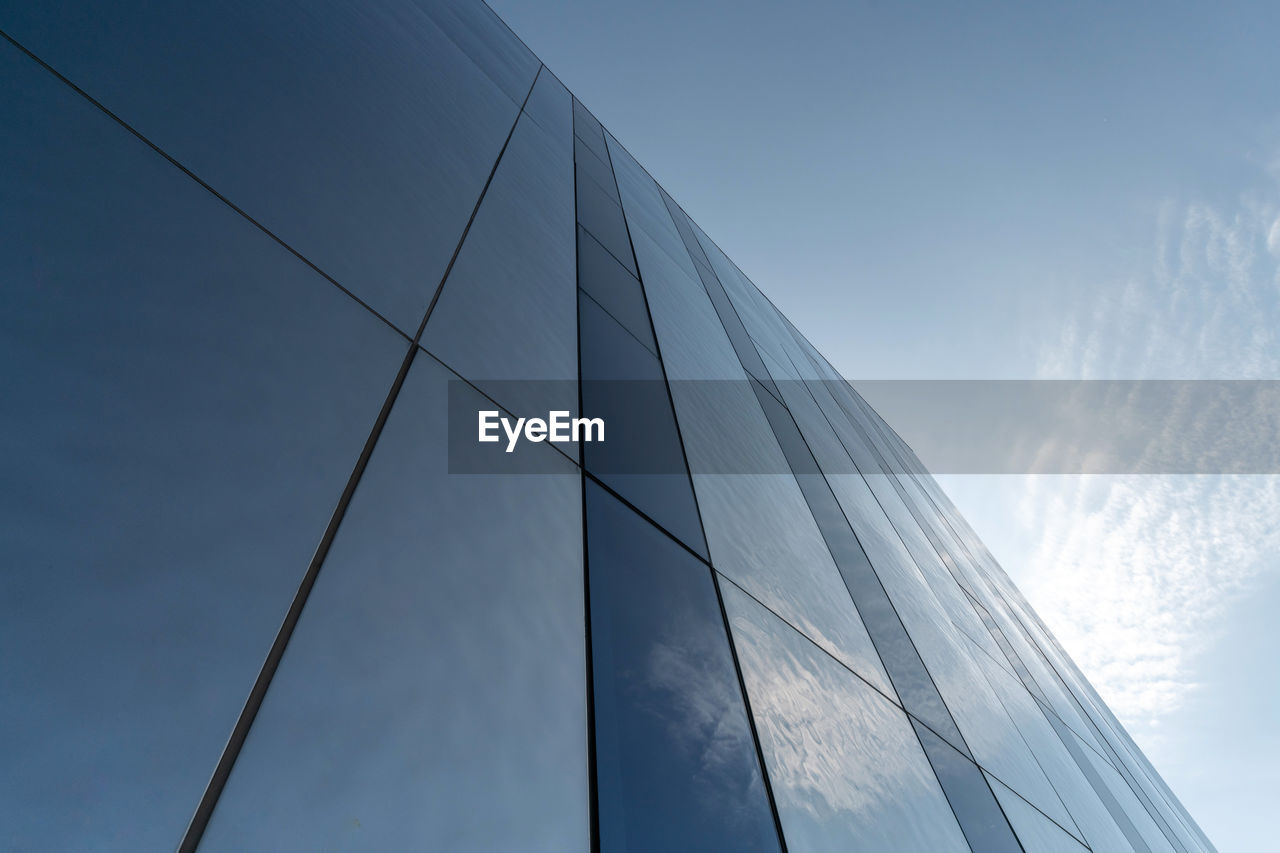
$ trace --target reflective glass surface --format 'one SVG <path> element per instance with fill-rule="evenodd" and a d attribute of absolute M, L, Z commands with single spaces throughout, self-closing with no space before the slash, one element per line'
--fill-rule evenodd
<path fill-rule="evenodd" d="M 708 555 L 666 385 L 659 360 L 585 293 L 581 294 L 580 314 L 583 412 L 586 417 L 603 419 L 606 431 L 603 442 L 582 442 L 584 466 L 668 531 L 704 557 Z"/>
<path fill-rule="evenodd" d="M 7 306 L 0 319 L 1 479 L 0 599 L 0 847 L 15 850 L 161 850 L 174 848 L 195 808 L 408 348 L 407 341 L 14 48 L 0 41 L 0 198 L 0 274 Z"/>
<path fill-rule="evenodd" d="M 0 0 L 0 27 L 54 70 L 0 40 L 0 275 L 9 301 L 0 332 L 3 531 L 0 544 L 0 849 L 172 850 L 190 821 L 205 850 L 928 850 L 1200 853 L 1213 847 L 906 443 L 481 0 L 235 0 L 213 5 Z M 581 407 L 608 424 L 604 443 L 475 442 L 478 409 L 539 418 Z"/>
<path fill-rule="evenodd" d="M 423 352 L 413 364 L 204 838 L 201 850 L 444 849 L 452 851 L 532 850 L 552 852 L 589 850 L 581 495 L 577 469 L 548 447 L 537 447 L 563 474 L 452 476 L 446 473 L 446 384 L 451 374 Z"/>
<path fill-rule="evenodd" d="M 648 174 L 613 137 L 609 134 L 609 150 L 623 205 L 632 231 L 641 230 L 687 275 L 696 276 L 693 263 L 677 231 L 656 184 Z"/>
<path fill-rule="evenodd" d="M 702 286 L 677 268 L 643 231 L 637 231 L 636 249 L 669 379 L 673 380 L 672 391 L 713 565 L 888 694 L 893 691 L 826 546 L 792 475 L 771 429 Z M 774 474 L 728 474 L 699 472 L 733 471 L 745 459 L 759 461 L 756 470 L 781 472 Z M 678 381 L 734 378 L 733 382 Z"/>
<path fill-rule="evenodd" d="M 582 289 L 640 342 L 656 355 L 657 351 L 643 291 L 639 281 L 629 272 L 587 231 L 578 229 L 578 283 Z"/>
<path fill-rule="evenodd" d="M 622 209 L 613 197 L 594 181 L 589 179 L 577 181 L 577 220 L 609 253 L 629 270 L 633 269 L 632 253 Z"/>
<path fill-rule="evenodd" d="M 812 457 L 788 411 L 757 384 L 757 395 L 789 460 L 799 456 L 799 463 L 791 463 L 797 480 L 899 698 L 907 710 L 924 720 L 954 744 L 963 745 L 964 741 L 921 660 L 825 479 L 817 470 Z"/>
<path fill-rule="evenodd" d="M 605 143 L 603 130 L 597 119 L 575 98 L 573 102 L 574 124 L 575 134 L 581 139 L 601 158 L 608 160 L 608 150 Z"/>
<path fill-rule="evenodd" d="M 5 30 L 410 335 L 416 330 L 537 71 L 537 62 L 482 4 L 370 0 L 318 0 L 301 5 L 270 0 L 230 0 L 215 4 L 177 5 L 130 1 L 107 4 L 70 0 L 5 5 Z"/>
<path fill-rule="evenodd" d="M 730 583 L 722 583 L 722 592 L 788 849 L 794 853 L 817 851 L 876 850 L 933 853 L 970 850 L 905 714 Z"/>
<path fill-rule="evenodd" d="M 980 769 L 971 761 L 919 722 L 911 720 L 913 727 L 971 848 L 984 853 L 1021 853 L 1020 847 L 1007 820 L 1003 814 Z"/>
<path fill-rule="evenodd" d="M 555 145 L 550 134 L 526 115 L 520 119 L 421 339 L 423 347 L 517 415 L 540 416 L 553 409 L 576 412 L 577 347 L 576 342 L 575 234 L 571 185 L 572 166 L 567 148 Z M 562 382 L 510 382 L 520 380 L 570 380 Z M 504 380 L 490 386 L 485 380 Z M 567 140 L 568 127 L 560 131 Z"/>
<path fill-rule="evenodd" d="M 595 484 L 586 484 L 597 780 L 601 850 L 643 851 L 779 850 L 778 841 L 710 570 Z"/>
<path fill-rule="evenodd" d="M 526 114 L 544 128 L 557 144 L 567 144 L 571 141 L 565 135 L 566 128 L 572 128 L 572 97 L 568 91 L 549 69 L 543 67 L 539 72 L 524 109 Z"/>
<path fill-rule="evenodd" d="M 586 180 L 594 182 L 611 199 L 620 204 L 616 186 L 611 168 L 608 163 L 593 151 L 581 138 L 575 137 L 574 143 L 577 172 L 577 179 L 581 181 Z"/>
<path fill-rule="evenodd" d="M 992 789 L 1021 842 L 1023 849 L 1029 853 L 1083 853 L 1087 849 L 1068 833 L 1012 791 L 997 780 L 987 777 Z M 1125 846 L 1095 849 L 1123 851 Z"/>

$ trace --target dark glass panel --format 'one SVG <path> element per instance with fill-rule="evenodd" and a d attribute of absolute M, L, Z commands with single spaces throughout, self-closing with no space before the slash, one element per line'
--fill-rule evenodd
<path fill-rule="evenodd" d="M 633 239 L 637 230 L 643 231 L 661 248 L 663 252 L 689 276 L 696 276 L 693 263 L 662 200 L 657 185 L 648 174 L 611 135 L 607 135 L 612 165 Z"/>
<path fill-rule="evenodd" d="M 461 4 L 445 15 L 443 6 L 399 0 L 319 0 L 302 4 L 265 0 L 232 0 L 211 4 L 54 0 L 10 6 L 3 21 L 6 31 L 411 335 L 415 332 L 535 76 L 538 64 L 480 4 Z M 457 45 L 485 48 L 471 57 Z"/>
<path fill-rule="evenodd" d="M 0 792 L 6 849 L 137 851 L 175 848 L 203 791 L 409 347 L 406 340 L 6 42 L 0 44 L 0 196 L 5 199 L 0 254 L 5 310 L 0 318 L 0 441 L 7 450 L 0 466 L 0 566 Z"/>
<path fill-rule="evenodd" d="M 656 355 L 657 346 L 654 340 L 643 290 L 640 282 L 617 261 L 589 232 L 578 229 L 578 285 L 641 342 Z"/>
<path fill-rule="evenodd" d="M 421 339 L 424 347 L 516 415 L 545 417 L 550 410 L 576 411 L 577 346 L 576 337 L 575 234 L 572 193 L 572 167 L 567 145 L 557 146 L 548 132 L 525 115 L 518 124 Z M 519 382 L 510 380 L 563 380 Z"/>
<path fill-rule="evenodd" d="M 1003 784 L 988 775 L 988 781 L 1005 814 L 1020 840 L 1024 849 L 1030 853 L 1085 853 L 1086 848 L 1068 833 Z M 1121 846 L 1095 849 L 1124 851 L 1127 847 L 1121 837 Z"/>
<path fill-rule="evenodd" d="M 586 484 L 596 751 L 601 851 L 779 850 L 778 839 L 710 570 L 595 484 Z"/>
<path fill-rule="evenodd" d="M 606 431 L 603 442 L 583 442 L 585 467 L 638 508 L 704 557 L 707 551 L 671 405 L 659 360 L 584 293 L 580 310 L 583 410 L 586 417 L 604 419 Z"/>
<path fill-rule="evenodd" d="M 608 151 L 606 146 L 602 127 L 596 118 L 575 98 L 573 102 L 574 124 L 574 131 L 576 135 L 589 145 L 592 150 L 601 158 L 607 161 Z"/>
<path fill-rule="evenodd" d="M 545 129 L 557 143 L 567 142 L 571 139 L 572 117 L 572 96 L 559 80 L 544 66 L 540 71 L 525 107 L 525 113 Z"/>
<path fill-rule="evenodd" d="M 588 851 L 589 847 L 581 482 L 575 466 L 546 446 L 532 446 L 558 474 L 449 476 L 446 437 L 448 370 L 421 351 L 412 366 L 200 847 L 207 851 L 310 850 Z"/>
<path fill-rule="evenodd" d="M 864 677 L 891 693 L 878 658 L 794 479 L 787 473 L 787 464 L 703 287 L 677 267 L 642 230 L 636 236 L 636 248 L 688 458 L 712 560 L 718 568 Z M 740 474 L 718 472 L 741 470 L 743 460 L 751 460 L 757 471 L 781 472 Z"/>
<path fill-rule="evenodd" d="M 586 180 L 577 182 L 577 220 L 585 228 L 620 262 L 629 270 L 634 271 L 631 248 L 622 208 L 594 181 Z"/>
<path fill-rule="evenodd" d="M 473 0 L 413 0 L 414 4 L 432 19 L 466 55 L 490 77 L 506 95 L 518 103 L 523 101 L 540 63 L 533 54 L 486 3 Z"/>
<path fill-rule="evenodd" d="M 788 850 L 794 852 L 855 850 L 933 853 L 970 851 L 904 712 L 732 584 L 722 580 L 721 589 Z"/>
<path fill-rule="evenodd" d="M 758 384 L 753 382 L 756 393 L 790 464 L 807 502 L 897 693 L 907 710 L 919 716 L 963 749 L 964 741 L 852 531 L 847 521 L 787 410 Z"/>
<path fill-rule="evenodd" d="M 970 846 L 975 851 L 986 853 L 1021 853 L 1021 848 L 1009 824 L 977 765 L 917 721 L 911 720 L 912 724 Z"/>
<path fill-rule="evenodd" d="M 697 268 L 699 276 L 745 370 L 753 376 L 767 385 L 774 396 L 780 394 L 759 354 L 716 278 L 704 270 L 699 263 Z"/>
<path fill-rule="evenodd" d="M 607 162 L 594 153 L 580 138 L 575 137 L 574 142 L 578 181 L 590 180 L 595 182 L 613 202 L 620 204 L 612 171 Z"/>

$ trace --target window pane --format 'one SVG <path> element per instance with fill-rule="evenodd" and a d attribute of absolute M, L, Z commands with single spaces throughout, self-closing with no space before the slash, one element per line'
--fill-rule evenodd
<path fill-rule="evenodd" d="M 588 483 L 587 506 L 595 722 L 601 849 L 639 851 L 778 850 L 778 841 L 710 570 L 595 484 Z"/>
<path fill-rule="evenodd" d="M 493 850 L 586 851 L 588 840 L 584 615 L 580 476 L 573 465 L 549 447 L 535 446 L 562 474 L 453 476 L 446 474 L 446 386 L 451 373 L 420 352 L 406 380 L 200 847 L 212 851 L 333 849 L 489 851 Z"/>
<path fill-rule="evenodd" d="M 583 375 L 582 392 L 585 417 L 603 419 L 607 430 L 604 442 L 583 442 L 585 467 L 651 518 L 705 558 L 707 551 L 666 385 L 658 359 L 584 293 L 580 317 Z"/>
<path fill-rule="evenodd" d="M 422 339 L 423 347 L 517 415 L 543 418 L 550 409 L 576 412 L 577 347 L 576 338 L 575 235 L 572 192 L 572 165 L 567 145 L 556 145 L 551 135 L 526 115 L 519 122 L 438 301 Z M 509 380 L 563 380 L 521 382 Z"/>
<path fill-rule="evenodd" d="M 1022 853 L 1019 844 L 979 768 L 970 760 L 919 722 L 912 720 L 912 725 L 920 739 L 922 746 L 972 849 L 984 853 Z"/>
<path fill-rule="evenodd" d="M 629 270 L 633 270 L 632 252 L 622 209 L 613 198 L 594 181 L 586 180 L 577 182 L 577 221 L 620 262 Z"/>
<path fill-rule="evenodd" d="M 450 7 L 402 0 L 317 0 L 302 4 L 238 0 L 207 4 L 55 1 L 12 5 L 6 10 L 5 30 L 412 336 L 418 326 L 537 71 L 537 62 L 494 17 L 463 3 Z"/>
<path fill-rule="evenodd" d="M 572 118 L 572 97 L 568 91 L 549 69 L 543 67 L 538 74 L 537 79 L 525 106 L 525 112 L 545 130 L 559 144 L 567 144 L 571 138 Z"/>
<path fill-rule="evenodd" d="M 653 353 L 657 353 L 643 291 L 639 281 L 629 272 L 589 233 L 580 228 L 578 232 L 578 284 L 586 293 Z"/>
<path fill-rule="evenodd" d="M 774 436 L 703 287 L 679 269 L 641 230 L 636 239 L 637 253 L 669 379 L 713 565 L 862 675 L 892 693 L 887 679 L 835 565 Z M 745 460 L 755 470 L 779 473 L 703 473 L 741 470 Z"/>
<path fill-rule="evenodd" d="M 5 448 L 0 508 L 0 662 L 0 799 L 5 805 L 4 847 L 28 850 L 163 850 L 175 847 L 209 779 L 408 348 L 407 341 L 4 41 L 0 48 L 0 192 L 7 213 L 0 234 L 0 273 L 7 308 L 0 317 L 0 440 Z"/>
<path fill-rule="evenodd" d="M 858 850 L 933 853 L 970 851 L 905 714 L 839 664 L 727 581 L 721 587 L 750 702 L 789 852 Z"/>
<path fill-rule="evenodd" d="M 1019 838 L 1024 849 L 1030 853 L 1085 853 L 1086 849 L 1077 840 L 1016 794 L 997 780 L 988 776 L 991 787 Z M 1099 850 L 1124 850 L 1124 846 L 1095 848 Z"/>

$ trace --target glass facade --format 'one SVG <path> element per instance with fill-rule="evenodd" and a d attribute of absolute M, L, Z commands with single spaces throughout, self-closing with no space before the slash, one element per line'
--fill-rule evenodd
<path fill-rule="evenodd" d="M 0 340 L 5 521 L 0 556 L 0 849 L 19 851 L 459 850 L 604 851 L 1213 851 L 1213 847 L 909 449 L 637 161 L 480 0 L 242 1 L 176 9 L 152 3 L 0 2 L 0 274 L 8 300 Z M 603 441 L 524 446 L 504 471 L 451 471 L 452 406 L 525 418 L 557 410 L 632 425 Z"/>

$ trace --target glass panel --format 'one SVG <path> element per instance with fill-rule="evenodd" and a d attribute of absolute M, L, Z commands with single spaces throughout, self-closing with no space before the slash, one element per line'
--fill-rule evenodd
<path fill-rule="evenodd" d="M 414 4 L 433 20 L 467 56 L 474 62 L 517 104 L 523 101 L 540 64 L 538 60 L 487 4 L 473 0 L 414 0 Z"/>
<path fill-rule="evenodd" d="M 707 552 L 667 389 L 658 359 L 583 293 L 580 318 L 583 373 L 582 393 L 585 417 L 602 418 L 608 431 L 603 442 L 583 442 L 585 467 L 656 522 L 705 557 Z"/>
<path fill-rule="evenodd" d="M 1107 765 L 1060 721 L 1054 715 L 1048 715 L 1047 719 L 1057 732 L 1108 813 L 1133 850 L 1139 853 L 1150 853 L 1151 849 L 1122 807 L 1099 770 L 1102 765 Z M 1084 817 L 1078 816 L 1078 822 L 1090 843 L 1094 843 L 1095 824 Z M 1099 826 L 1105 827 L 1105 823 L 1099 822 Z"/>
<path fill-rule="evenodd" d="M 567 141 L 571 138 L 572 118 L 572 96 L 559 80 L 544 66 L 540 71 L 525 107 L 525 113 L 542 127 L 556 142 Z"/>
<path fill-rule="evenodd" d="M 702 286 L 679 270 L 642 230 L 637 232 L 636 248 L 673 395 L 713 564 L 884 692 L 893 692 L 829 553 L 770 428 Z M 773 474 L 699 473 L 740 470 L 744 460 L 750 460 L 754 470 L 780 472 Z M 682 381 L 733 378 L 732 382 Z"/>
<path fill-rule="evenodd" d="M 1116 769 L 1085 747 L 1081 746 L 1084 754 L 1110 791 L 1117 804 L 1142 838 L 1148 849 L 1156 853 L 1170 853 L 1174 848 L 1125 780 Z"/>
<path fill-rule="evenodd" d="M 579 138 L 575 137 L 574 144 L 578 180 L 592 180 L 614 202 L 620 204 L 612 171 L 609 165 L 591 150 L 589 146 Z"/>
<path fill-rule="evenodd" d="M 557 146 L 539 125 L 524 115 L 518 124 L 422 337 L 424 347 L 516 415 L 545 417 L 550 410 L 577 411 L 577 365 L 574 221 L 572 190 L 572 166 L 567 146 Z M 571 380 L 552 382 L 514 382 L 505 380 Z"/>
<path fill-rule="evenodd" d="M 4 41 L 0 48 L 0 190 L 5 212 L 0 234 L 0 274 L 6 301 L 0 320 L 0 441 L 7 450 L 0 465 L 0 650 L 0 798 L 5 818 L 3 847 L 26 850 L 165 850 L 176 846 L 216 763 L 406 353 L 408 342 Z"/>
<path fill-rule="evenodd" d="M 656 355 L 657 346 L 654 340 L 643 290 L 639 281 L 630 273 L 588 232 L 580 228 L 578 232 L 578 283 L 583 290 L 643 344 Z"/>
<path fill-rule="evenodd" d="M 1069 834 L 996 779 L 988 777 L 992 789 L 1027 853 L 1085 853 L 1086 848 Z M 1125 850 L 1124 846 L 1116 847 L 1096 848 L 1100 850 Z"/>
<path fill-rule="evenodd" d="M 920 739 L 922 746 L 972 849 L 984 853 L 1021 853 L 1021 848 L 979 768 L 962 754 L 917 721 L 911 720 L 912 725 Z"/>
<path fill-rule="evenodd" d="M 609 147 L 614 172 L 633 239 L 637 230 L 643 230 L 684 273 L 690 276 L 696 276 L 695 268 L 660 195 L 656 184 L 648 174 L 610 134 Z"/>
<path fill-rule="evenodd" d="M 574 132 L 580 138 L 601 158 L 607 160 L 608 156 L 608 151 L 604 141 L 603 129 L 597 119 L 575 98 L 573 102 L 574 122 Z"/>
<path fill-rule="evenodd" d="M 586 484 L 596 747 L 601 849 L 638 851 L 779 850 L 777 832 L 766 794 L 710 570 L 594 484 Z"/>
<path fill-rule="evenodd" d="M 905 714 L 729 582 L 720 585 L 789 852 L 858 850 L 933 853 L 970 851 Z"/>
<path fill-rule="evenodd" d="M 577 181 L 577 219 L 613 256 L 629 270 L 634 270 L 631 247 L 622 209 L 611 196 L 592 180 Z"/>
<path fill-rule="evenodd" d="M 529 850 L 553 852 L 589 849 L 581 494 L 577 468 L 547 446 L 531 447 L 562 473 L 541 475 L 449 476 L 446 455 L 446 386 L 451 373 L 420 352 L 405 382 L 204 838 L 201 850 L 442 849 L 453 851 Z"/>
<path fill-rule="evenodd" d="M 258 0 L 229 0 L 215 4 L 89 3 L 76 0 L 11 5 L 6 13 L 5 30 L 409 334 L 414 335 L 535 75 L 537 64 L 496 20 L 468 11 L 433 17 L 408 0 L 374 0 L 364 3 L 318 0 L 300 5 Z M 457 44 L 487 48 L 470 58 Z"/>
<path fill-rule="evenodd" d="M 790 462 L 802 491 L 899 697 L 906 708 L 957 745 L 964 742 L 939 694 L 825 480 L 815 467 L 813 457 L 786 409 L 756 384 L 757 395 Z"/>

